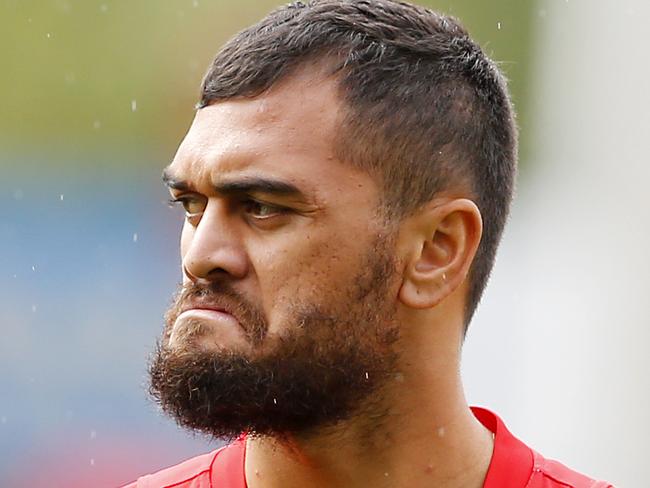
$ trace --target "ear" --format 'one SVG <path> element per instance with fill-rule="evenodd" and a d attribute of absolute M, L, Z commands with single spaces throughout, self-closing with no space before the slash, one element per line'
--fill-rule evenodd
<path fill-rule="evenodd" d="M 480 212 L 475 203 L 468 199 L 460 199 L 434 201 L 416 214 L 410 217 L 403 227 L 402 243 L 408 250 L 408 257 L 405 265 L 402 285 L 398 294 L 400 301 L 410 308 L 423 309 L 434 307 L 455 291 L 465 280 L 468 274 L 482 236 L 482 220 Z"/>

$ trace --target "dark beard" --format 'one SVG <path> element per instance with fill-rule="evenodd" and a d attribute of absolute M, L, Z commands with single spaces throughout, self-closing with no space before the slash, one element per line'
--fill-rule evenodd
<path fill-rule="evenodd" d="M 329 304 L 300 304 L 292 310 L 293 323 L 285 327 L 282 335 L 267 338 L 263 345 L 259 343 L 267 329 L 261 314 L 244 301 L 238 300 L 237 309 L 250 341 L 256 345 L 253 355 L 225 349 L 213 350 L 192 346 L 192 337 L 187 337 L 187 347 L 168 347 L 168 337 L 182 300 L 190 293 L 212 294 L 234 300 L 237 296 L 227 284 L 212 284 L 210 291 L 191 286 L 181 294 L 167 316 L 167 329 L 153 356 L 149 369 L 151 395 L 181 426 L 219 438 L 231 439 L 245 432 L 254 435 L 279 437 L 308 435 L 313 431 L 335 425 L 339 422 L 378 409 L 381 387 L 395 370 L 394 345 L 398 338 L 395 296 L 390 296 L 395 270 L 390 244 L 378 238 L 357 274 L 344 286 L 339 286 Z"/>

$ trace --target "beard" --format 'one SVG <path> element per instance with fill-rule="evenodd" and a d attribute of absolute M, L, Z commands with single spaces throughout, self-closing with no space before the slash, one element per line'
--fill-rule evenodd
<path fill-rule="evenodd" d="M 292 305 L 279 333 L 270 336 L 263 312 L 236 292 L 228 281 L 213 282 L 207 287 L 190 283 L 177 294 L 174 303 L 167 313 L 165 331 L 152 357 L 149 367 L 151 397 L 181 426 L 216 438 L 231 439 L 243 434 L 274 437 L 307 436 L 351 418 L 372 415 L 377 419 L 381 403 L 381 388 L 395 372 L 397 355 L 395 349 L 399 334 L 396 312 L 394 241 L 382 235 L 376 237 L 364 259 L 359 260 L 359 268 L 340 282 L 328 284 L 329 296 L 323 293 L 319 302 L 302 302 Z M 197 341 L 209 332 L 199 324 L 187 328 L 182 334 L 175 331 L 173 345 L 169 341 L 176 319 L 187 300 L 197 296 L 214 299 L 212 303 L 227 304 L 244 330 L 250 349 L 242 350 L 202 347 Z"/>

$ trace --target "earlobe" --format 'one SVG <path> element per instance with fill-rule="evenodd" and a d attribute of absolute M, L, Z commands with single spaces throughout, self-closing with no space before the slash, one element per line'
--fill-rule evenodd
<path fill-rule="evenodd" d="M 430 207 L 414 217 L 414 225 L 410 227 L 410 234 L 404 237 L 410 238 L 415 249 L 409 262 L 406 267 L 403 281 L 398 296 L 401 302 L 408 307 L 419 309 L 431 308 L 436 306 L 459 287 L 466 278 L 480 241 L 482 226 L 480 212 L 472 201 L 465 199 L 454 199 Z"/>

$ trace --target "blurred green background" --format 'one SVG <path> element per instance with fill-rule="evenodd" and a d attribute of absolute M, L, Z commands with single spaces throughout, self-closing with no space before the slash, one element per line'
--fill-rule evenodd
<path fill-rule="evenodd" d="M 180 138 L 191 120 L 201 78 L 209 62 L 221 44 L 237 31 L 256 21 L 279 3 L 266 0 L 211 1 L 197 0 L 76 1 L 72 0 L 2 0 L 0 43 L 2 47 L 0 142 L 3 150 L 78 153 L 109 150 L 142 155 L 137 160 L 142 164 L 160 164 L 170 159 Z M 526 120 L 525 88 L 528 82 L 533 1 L 520 0 L 462 1 L 420 1 L 420 3 L 461 18 L 472 34 L 502 67 L 511 81 L 511 87 L 522 125 Z M 118 168 L 126 163 L 117 159 L 113 164 Z M 66 164 L 84 164 L 71 158 Z"/>

